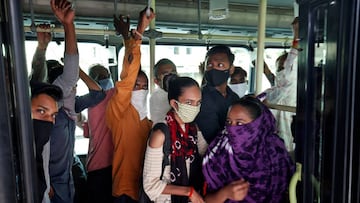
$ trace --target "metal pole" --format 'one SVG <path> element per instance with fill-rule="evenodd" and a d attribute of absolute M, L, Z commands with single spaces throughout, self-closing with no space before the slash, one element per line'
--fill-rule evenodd
<path fill-rule="evenodd" d="M 149 39 L 150 57 L 150 77 L 149 75 L 150 81 L 150 93 L 152 93 L 154 89 L 155 86 L 154 81 L 154 73 L 153 68 L 155 64 L 155 53 L 156 39 L 152 38 Z M 150 25 L 150 29 L 152 30 L 155 30 L 155 22 L 156 18 L 155 18 L 151 21 Z M 156 13 L 155 6 L 155 0 L 152 0 L 151 7 L 152 7 L 154 12 Z"/>
<path fill-rule="evenodd" d="M 257 42 L 258 42 L 257 54 L 256 67 L 255 71 L 256 79 L 255 94 L 257 94 L 261 93 L 262 89 L 262 79 L 264 66 L 264 59 L 263 54 L 264 56 L 264 50 L 265 46 L 264 45 L 265 39 L 266 19 L 266 14 L 267 0 L 259 0 L 259 15 L 258 34 L 258 38 Z"/>
<path fill-rule="evenodd" d="M 14 108 L 14 114 L 19 141 L 19 153 L 21 174 L 24 188 L 24 198 L 23 202 L 29 203 L 38 202 L 37 187 L 37 176 L 35 168 L 35 152 L 33 144 L 34 142 L 33 131 L 33 127 L 31 118 L 29 88 L 29 82 L 27 76 L 26 62 L 25 57 L 23 23 L 22 11 L 21 6 L 22 4 L 20 0 L 8 0 L 9 25 L 10 45 L 11 45 L 10 54 L 14 79 L 14 86 L 15 86 L 13 95 L 16 108 Z"/>

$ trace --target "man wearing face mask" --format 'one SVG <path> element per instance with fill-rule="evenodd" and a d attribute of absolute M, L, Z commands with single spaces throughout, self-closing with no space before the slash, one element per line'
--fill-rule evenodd
<path fill-rule="evenodd" d="M 58 106 L 57 102 L 61 100 L 63 96 L 62 90 L 57 86 L 44 83 L 31 81 L 30 85 L 31 87 L 31 110 L 33 122 L 33 126 L 35 142 L 36 152 L 36 164 L 38 179 L 38 190 L 39 200 L 44 203 L 50 202 L 50 195 L 51 197 L 50 188 L 49 164 L 50 154 L 50 134 L 53 128 L 55 121 L 55 117 L 58 112 Z"/>
<path fill-rule="evenodd" d="M 106 96 L 102 101 L 95 106 L 88 108 L 88 121 L 83 123 L 84 137 L 90 138 L 89 143 L 86 167 L 87 174 L 88 200 L 90 202 L 112 202 L 112 195 L 111 191 L 112 183 L 112 176 L 111 169 L 112 171 L 113 147 L 112 138 L 110 130 L 107 126 L 104 118 L 105 116 L 106 108 L 108 103 L 115 91 L 112 79 L 108 70 L 103 66 L 99 64 L 89 67 L 89 76 L 100 85 Z"/>
<path fill-rule="evenodd" d="M 114 146 L 112 168 L 112 194 L 115 203 L 129 203 L 138 201 L 139 193 L 140 178 L 142 175 L 142 168 L 147 140 L 152 124 L 147 118 L 146 99 L 148 92 L 148 79 L 145 73 L 140 70 L 140 54 L 141 36 L 155 15 L 152 11 L 148 17 L 146 14 L 146 8 L 140 14 L 137 29 L 131 32 L 129 37 L 129 16 L 125 22 L 123 16 L 114 18 L 114 25 L 117 31 L 123 36 L 125 48 L 125 54 L 123 62 L 123 68 L 120 75 L 121 81 L 115 82 L 114 93 L 108 103 L 106 111 L 106 122 L 112 134 L 112 140 Z"/>
<path fill-rule="evenodd" d="M 150 117 L 154 124 L 158 123 L 163 121 L 166 115 L 167 111 L 171 108 L 168 102 L 167 98 L 168 94 L 164 87 L 164 77 L 169 74 L 177 74 L 176 69 L 176 65 L 170 60 L 166 58 L 163 58 L 158 61 L 154 66 L 154 82 L 158 87 L 151 95 L 149 100 L 150 106 Z"/>
<path fill-rule="evenodd" d="M 247 76 L 247 72 L 245 70 L 240 67 L 235 67 L 235 69 L 233 73 L 230 77 L 230 81 L 228 85 L 232 90 L 234 92 L 241 98 L 242 97 L 248 92 Z"/>
<path fill-rule="evenodd" d="M 231 103 L 240 97 L 230 89 L 227 84 L 230 76 L 234 71 L 233 60 L 234 62 L 234 56 L 229 47 L 222 45 L 214 46 L 207 52 L 205 60 L 205 70 L 204 77 L 206 84 L 202 88 L 202 103 L 200 112 L 195 120 L 203 135 L 208 144 L 214 139 L 219 131 L 222 130 L 225 124 L 227 111 Z"/>
<path fill-rule="evenodd" d="M 296 17 L 292 23 L 292 25 L 294 36 L 293 43 L 289 53 L 285 53 L 278 57 L 276 61 L 276 65 L 277 69 L 275 79 L 275 85 L 269 89 L 265 90 L 266 96 L 266 101 L 272 104 L 291 106 L 296 107 L 297 73 L 297 66 L 298 44 L 298 18 Z M 272 114 L 273 113 L 277 121 L 278 133 L 280 137 L 284 140 L 286 148 L 290 152 L 294 150 L 293 137 L 291 129 L 291 122 L 293 122 L 293 117 L 295 114 L 291 112 L 272 110 Z"/>

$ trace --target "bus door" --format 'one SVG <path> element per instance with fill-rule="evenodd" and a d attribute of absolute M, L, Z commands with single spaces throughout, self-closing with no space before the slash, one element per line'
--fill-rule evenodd
<path fill-rule="evenodd" d="M 302 165 L 302 176 L 298 196 L 303 203 L 316 202 L 336 203 L 359 202 L 359 173 L 359 152 L 360 147 L 359 124 L 359 82 L 360 78 L 358 53 L 359 47 L 359 1 L 355 0 L 341 1 L 317 1 L 303 0 L 299 2 L 300 14 L 300 47 L 304 49 L 299 55 L 298 87 L 297 104 L 297 126 L 296 131 L 297 143 L 296 158 Z"/>
<path fill-rule="evenodd" d="M 30 115 L 29 83 L 27 76 L 24 43 L 23 20 L 22 16 L 21 3 L 16 0 L 3 0 L 0 4 L 0 40 L 1 44 L 0 51 L 1 55 L 0 60 L 0 153 L 0 202 L 12 203 L 13 202 L 37 202 L 36 190 L 35 155 L 33 144 L 34 141 L 33 136 L 32 123 Z"/>

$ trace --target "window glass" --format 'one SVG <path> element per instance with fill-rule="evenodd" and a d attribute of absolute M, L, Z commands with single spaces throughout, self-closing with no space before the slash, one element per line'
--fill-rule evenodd
<path fill-rule="evenodd" d="M 205 60 L 205 56 L 207 51 L 206 46 L 188 46 L 160 45 L 156 45 L 155 56 L 155 63 L 159 60 L 163 58 L 167 58 L 173 61 L 177 67 L 177 70 L 180 76 L 186 76 L 191 77 L 201 84 L 203 76 L 199 68 L 200 63 Z M 231 49 L 235 56 L 234 65 L 236 66 L 240 66 L 248 72 L 248 78 L 250 71 L 251 58 L 248 50 L 244 48 L 237 48 L 232 47 Z M 141 45 L 141 66 L 143 71 L 145 71 L 149 78 L 150 70 L 150 53 L 148 45 Z M 118 66 L 120 75 L 122 67 L 122 63 L 124 54 L 124 48 L 120 50 L 118 57 L 119 61 Z M 174 50 L 176 50 L 176 55 L 174 54 Z"/>

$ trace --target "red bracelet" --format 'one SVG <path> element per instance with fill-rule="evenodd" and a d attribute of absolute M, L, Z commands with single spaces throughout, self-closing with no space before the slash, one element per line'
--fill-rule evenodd
<path fill-rule="evenodd" d="M 292 47 L 297 48 L 299 43 L 299 41 L 297 40 L 293 40 L 292 45 Z"/>
<path fill-rule="evenodd" d="M 188 197 L 191 198 L 193 194 L 194 190 L 194 186 L 193 188 L 191 185 L 190 190 Z"/>

